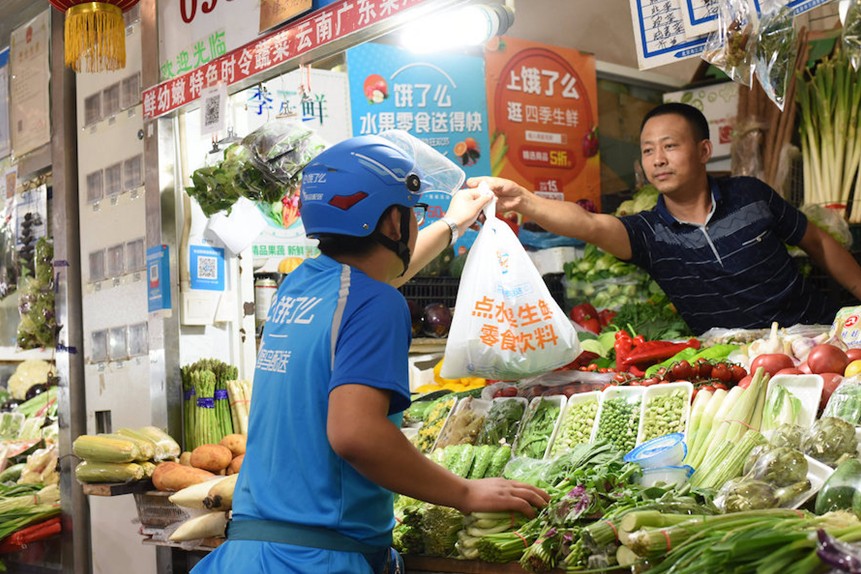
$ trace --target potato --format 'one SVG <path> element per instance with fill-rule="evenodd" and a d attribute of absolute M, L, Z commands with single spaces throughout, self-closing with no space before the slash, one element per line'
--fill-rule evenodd
<path fill-rule="evenodd" d="M 189 451 L 185 451 L 183 452 L 182 452 L 179 458 L 179 463 L 185 466 L 191 466 L 191 461 L 190 463 L 191 456 L 191 452 Z"/>
<path fill-rule="evenodd" d="M 230 463 L 228 469 L 228 474 L 235 474 L 239 473 L 242 463 L 244 459 L 244 453 L 232 459 Z"/>
<path fill-rule="evenodd" d="M 246 449 L 246 436 L 241 434 L 236 433 L 227 435 L 218 443 L 227 447 L 231 452 L 233 457 L 244 454 Z"/>
<path fill-rule="evenodd" d="M 162 462 L 155 467 L 152 477 L 154 487 L 160 491 L 178 491 L 189 486 L 215 478 L 214 474 L 205 470 L 179 464 L 175 462 Z"/>
<path fill-rule="evenodd" d="M 191 466 L 199 469 L 203 469 L 212 472 L 217 472 L 228 467 L 232 460 L 233 456 L 229 448 L 219 444 L 205 444 L 197 447 L 192 451 L 190 459 Z"/>

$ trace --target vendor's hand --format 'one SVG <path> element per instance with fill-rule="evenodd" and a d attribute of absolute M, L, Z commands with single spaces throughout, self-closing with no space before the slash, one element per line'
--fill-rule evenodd
<path fill-rule="evenodd" d="M 458 509 L 465 514 L 473 512 L 501 512 L 510 511 L 519 512 L 532 519 L 536 514 L 536 510 L 546 506 L 550 498 L 549 494 L 539 488 L 525 483 L 499 478 L 487 478 L 468 481 L 469 489 L 464 505 Z"/>
<path fill-rule="evenodd" d="M 475 189 L 461 189 L 453 195 L 445 215 L 457 224 L 461 235 L 475 222 L 481 212 L 482 208 L 493 198 L 489 195 L 483 195 Z"/>
<path fill-rule="evenodd" d="M 522 214 L 527 207 L 527 204 L 534 195 L 520 185 L 513 181 L 503 178 L 482 176 L 484 177 L 477 177 L 469 178 L 466 183 L 469 188 L 477 188 L 484 181 L 497 197 L 497 213 L 502 213 L 510 211 L 515 211 Z"/>

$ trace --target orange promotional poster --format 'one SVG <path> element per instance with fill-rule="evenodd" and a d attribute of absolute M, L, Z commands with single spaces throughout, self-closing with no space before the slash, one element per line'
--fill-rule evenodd
<path fill-rule="evenodd" d="M 598 122 L 596 69 L 594 57 L 576 50 L 544 45 L 515 38 L 504 37 L 487 45 L 485 55 L 489 123 L 491 134 L 491 174 L 513 180 L 532 190 L 570 201 L 589 200 L 600 209 L 600 160 L 598 152 Z"/>

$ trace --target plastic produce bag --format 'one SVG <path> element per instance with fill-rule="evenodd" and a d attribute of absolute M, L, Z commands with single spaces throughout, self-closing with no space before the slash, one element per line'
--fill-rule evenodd
<path fill-rule="evenodd" d="M 795 61 L 797 49 L 797 34 L 793 24 L 792 10 L 786 6 L 779 0 L 767 0 L 761 4 L 762 12 L 754 53 L 754 69 L 758 80 L 765 93 L 782 112 L 784 108 L 786 91 Z"/>
<path fill-rule="evenodd" d="M 857 377 L 849 377 L 843 379 L 834 391 L 828 401 L 823 413 L 823 417 L 836 417 L 844 420 L 854 425 L 861 424 L 861 378 Z"/>
<path fill-rule="evenodd" d="M 486 220 L 468 254 L 458 292 L 453 319 L 446 346 L 441 376 L 447 378 L 474 376 L 500 380 L 517 380 L 550 371 L 573 361 L 579 353 L 579 344 L 574 326 L 552 297 L 540 274 L 508 225 L 495 217 L 496 201 L 494 197 L 484 208 Z"/>
<path fill-rule="evenodd" d="M 850 0 L 843 25 L 843 30 L 841 36 L 842 46 L 854 70 L 858 72 L 861 67 L 861 0 Z"/>
<path fill-rule="evenodd" d="M 754 20 L 748 0 L 727 0 L 720 3 L 716 30 L 710 33 L 706 41 L 702 58 L 725 72 L 730 79 L 746 86 L 750 86 L 753 73 L 752 60 L 752 51 L 749 45 L 752 41 L 754 30 Z"/>

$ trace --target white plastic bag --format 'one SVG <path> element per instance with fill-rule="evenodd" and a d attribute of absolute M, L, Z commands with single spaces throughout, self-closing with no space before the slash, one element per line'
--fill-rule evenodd
<path fill-rule="evenodd" d="M 441 376 L 447 379 L 474 376 L 502 380 L 517 380 L 541 374 L 567 364 L 579 355 L 579 345 L 575 329 L 565 314 L 552 297 L 545 283 L 510 227 L 495 216 L 496 202 L 495 198 L 484 207 L 486 220 L 468 254 L 458 291 L 454 314 L 446 346 Z"/>

